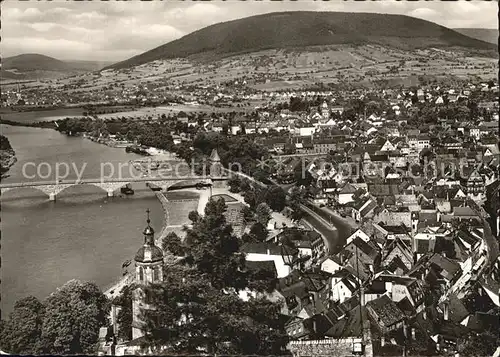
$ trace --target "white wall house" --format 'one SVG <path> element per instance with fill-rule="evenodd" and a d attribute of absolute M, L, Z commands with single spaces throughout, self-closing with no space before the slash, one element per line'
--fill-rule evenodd
<path fill-rule="evenodd" d="M 265 253 L 245 253 L 245 257 L 247 261 L 274 261 L 275 266 L 277 273 L 277 277 L 282 278 L 287 276 L 291 273 L 291 268 L 287 265 L 285 263 L 281 254 L 277 255 L 270 252 L 269 254 Z"/>
<path fill-rule="evenodd" d="M 302 136 L 310 136 L 314 134 L 316 130 L 317 129 L 313 126 L 309 126 L 311 127 L 303 127 L 299 128 L 299 135 Z"/>
<path fill-rule="evenodd" d="M 327 258 L 321 265 L 321 270 L 327 272 L 331 274 L 333 274 L 342 269 L 342 265 L 338 262 L 335 260 L 331 258 Z"/>
<path fill-rule="evenodd" d="M 353 296 L 356 291 L 356 287 L 355 283 L 351 280 L 347 278 L 343 278 L 343 279 L 339 281 L 335 284 L 333 284 L 334 280 L 332 280 L 332 300 L 337 302 L 342 303 Z"/>
<path fill-rule="evenodd" d="M 355 238 L 359 238 L 366 242 L 370 241 L 370 237 L 360 229 L 357 229 L 352 235 L 347 238 L 345 245 L 347 245 L 351 243 Z"/>

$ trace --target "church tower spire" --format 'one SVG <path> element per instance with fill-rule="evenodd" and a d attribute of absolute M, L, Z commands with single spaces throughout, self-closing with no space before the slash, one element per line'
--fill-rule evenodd
<path fill-rule="evenodd" d="M 154 229 L 151 227 L 150 222 L 150 212 L 149 207 L 146 211 L 147 215 L 147 221 L 146 219 L 147 225 L 143 231 L 144 239 L 144 245 L 153 246 L 154 246 Z"/>
<path fill-rule="evenodd" d="M 154 230 L 151 226 L 150 215 L 150 210 L 147 208 L 147 225 L 144 229 L 143 233 L 144 237 L 144 241 L 143 245 L 137 252 L 135 256 L 135 280 L 137 284 L 137 288 L 133 294 L 132 308 L 133 312 L 132 335 L 133 339 L 140 337 L 144 335 L 143 326 L 140 315 L 141 310 L 150 308 L 144 288 L 149 284 L 163 282 L 163 267 L 164 259 L 163 252 L 159 247 L 155 245 Z"/>

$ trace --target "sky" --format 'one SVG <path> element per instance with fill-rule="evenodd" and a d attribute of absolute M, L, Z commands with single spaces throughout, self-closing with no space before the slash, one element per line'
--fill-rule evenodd
<path fill-rule="evenodd" d="M 432 1 L 397 1 L 389 0 L 356 2 L 336 0 L 327 2 L 321 1 L 288 1 L 284 2 L 270 1 L 178 1 L 174 0 L 145 2 L 139 1 L 66 1 L 62 0 L 42 1 L 28 1 L 6 0 L 1 2 L 1 32 L 0 53 L 5 57 L 26 53 L 38 53 L 64 60 L 91 60 L 116 62 L 126 59 L 181 37 L 191 32 L 216 23 L 270 12 L 307 10 L 312 11 L 335 11 L 401 14 L 424 19 L 451 28 L 498 28 L 498 1 L 460 1 L 454 2 Z"/>

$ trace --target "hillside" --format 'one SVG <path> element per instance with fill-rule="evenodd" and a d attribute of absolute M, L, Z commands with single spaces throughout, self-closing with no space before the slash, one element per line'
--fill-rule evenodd
<path fill-rule="evenodd" d="M 447 28 L 428 21 L 401 15 L 376 14 L 372 13 L 314 12 L 304 12 L 300 11 L 265 14 L 217 24 L 196 31 L 181 38 L 109 67 L 117 69 L 130 67 L 162 59 L 194 57 L 219 58 L 233 54 L 254 52 L 269 49 L 298 48 L 308 46 L 349 44 L 351 45 L 376 44 L 406 50 L 435 47 L 441 48 L 462 47 L 477 51 L 497 51 L 495 45 L 471 38 Z"/>
<path fill-rule="evenodd" d="M 498 44 L 499 34 L 498 29 L 471 28 L 457 28 L 452 30 L 472 38 L 495 44 Z"/>
<path fill-rule="evenodd" d="M 2 59 L 1 79 L 20 79 L 18 80 L 33 79 L 59 78 L 102 69 L 109 62 L 81 61 L 63 61 L 47 56 L 39 54 L 22 54 L 17 56 L 7 57 Z"/>

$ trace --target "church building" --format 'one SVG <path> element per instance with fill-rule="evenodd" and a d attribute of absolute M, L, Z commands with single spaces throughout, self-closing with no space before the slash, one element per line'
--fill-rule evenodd
<path fill-rule="evenodd" d="M 148 209 L 147 227 L 143 230 L 144 240 L 144 244 L 137 252 L 135 256 L 135 279 L 137 287 L 133 293 L 132 312 L 133 319 L 132 328 L 132 339 L 134 340 L 144 335 L 142 324 L 140 317 L 141 309 L 148 309 L 148 298 L 144 289 L 148 284 L 161 282 L 163 279 L 163 250 L 155 245 L 154 230 L 150 225 L 149 212 Z"/>

